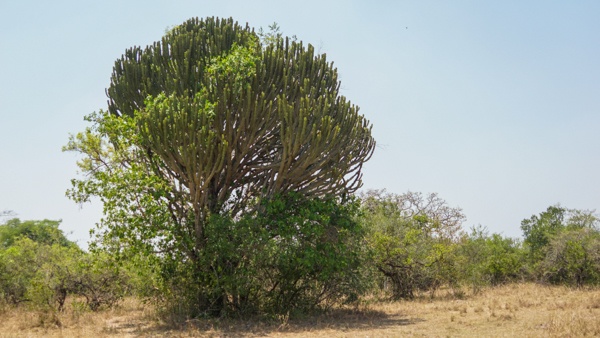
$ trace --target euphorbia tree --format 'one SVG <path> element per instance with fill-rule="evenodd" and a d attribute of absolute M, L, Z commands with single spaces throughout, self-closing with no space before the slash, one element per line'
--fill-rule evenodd
<path fill-rule="evenodd" d="M 116 61 L 108 90 L 108 111 L 89 116 L 95 126 L 74 137 L 66 148 L 86 155 L 79 165 L 88 176 L 83 180 L 75 180 L 71 196 L 79 202 L 98 195 L 105 204 L 105 223 L 109 230 L 108 235 L 119 238 L 120 244 L 129 241 L 169 254 L 176 252 L 192 262 L 201 256 L 209 237 L 206 227 L 212 216 L 225 216 L 237 219 L 257 210 L 262 201 L 290 193 L 300 194 L 308 198 L 348 195 L 360 187 L 362 165 L 372 154 L 374 147 L 370 124 L 341 93 L 336 68 L 322 55 L 315 54 L 312 46 L 279 37 L 263 40 L 248 26 L 242 27 L 231 19 L 202 19 L 191 19 L 167 32 L 162 39 L 149 46 L 130 48 Z"/>

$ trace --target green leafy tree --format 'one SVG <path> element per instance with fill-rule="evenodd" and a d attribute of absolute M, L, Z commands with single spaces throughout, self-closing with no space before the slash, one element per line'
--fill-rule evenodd
<path fill-rule="evenodd" d="M 565 218 L 567 211 L 566 209 L 559 206 L 550 206 L 543 212 L 538 215 L 534 215 L 528 219 L 524 219 L 521 223 L 521 228 L 523 232 L 525 240 L 524 241 L 528 246 L 530 250 L 530 255 L 533 260 L 539 260 L 543 255 L 543 248 L 547 246 L 552 236 L 560 232 L 564 227 Z"/>
<path fill-rule="evenodd" d="M 543 281 L 559 284 L 563 284 L 580 287 L 587 284 L 600 284 L 600 232 L 596 229 L 585 227 L 582 228 L 565 231 L 554 237 L 549 244 L 546 255 L 540 265 L 541 272 Z"/>
<path fill-rule="evenodd" d="M 522 243 L 512 238 L 505 238 L 498 234 L 489 235 L 486 228 L 481 227 L 474 227 L 469 235 L 462 238 L 457 252 L 460 262 L 460 272 L 462 280 L 472 286 L 474 291 L 478 292 L 482 286 L 495 285 L 527 278 L 525 262 L 525 253 L 522 247 Z"/>
<path fill-rule="evenodd" d="M 569 209 L 558 206 L 551 206 L 544 212 L 522 221 L 522 227 L 525 237 L 524 243 L 529 247 L 529 263 L 541 281 L 579 286 L 598 282 L 598 249 L 600 219 L 594 210 L 585 210 Z"/>
<path fill-rule="evenodd" d="M 79 256 L 70 272 L 67 284 L 70 293 L 83 297 L 90 310 L 96 311 L 102 307 L 112 307 L 126 295 L 131 293 L 128 272 L 120 266 L 110 254 L 102 251 L 98 251 Z"/>
<path fill-rule="evenodd" d="M 299 194 L 289 194 L 269 201 L 265 206 L 266 210 L 255 220 L 256 224 L 266 226 L 268 236 L 263 249 L 258 257 L 259 276 L 263 276 L 260 284 L 270 286 L 265 290 L 268 306 L 283 312 L 291 308 L 306 309 L 314 309 L 325 302 L 325 306 L 356 300 L 365 286 L 362 276 L 362 266 L 365 262 L 363 228 L 357 220 L 358 203 L 352 200 L 341 203 L 332 198 L 322 199 L 309 199 Z"/>
<path fill-rule="evenodd" d="M 22 223 L 17 220 L 12 220 L 7 223 L 9 231 L 3 232 L 6 246 L 0 246 L 0 302 L 16 305 L 24 303 L 37 308 L 63 310 L 67 296 L 76 295 L 86 297 L 86 303 L 91 310 L 96 310 L 102 306 L 112 306 L 129 291 L 129 279 L 125 270 L 116 265 L 113 257 L 101 252 L 85 253 L 75 243 L 68 241 L 57 227 L 59 222 L 53 221 L 27 221 Z"/>
<path fill-rule="evenodd" d="M 108 111 L 90 115 L 91 128 L 73 137 L 64 149 L 80 152 L 84 158 L 78 163 L 86 178 L 74 181 L 69 196 L 79 203 L 97 195 L 105 205 L 100 236 L 107 245 L 124 254 L 126 250 L 160 256 L 164 280 L 181 278 L 198 290 L 193 300 L 197 307 L 219 313 L 233 296 L 218 286 L 208 284 L 207 274 L 220 270 L 240 270 L 239 259 L 206 261 L 218 249 L 211 247 L 217 234 L 212 227 L 226 221 L 232 223 L 230 230 L 234 237 L 241 218 L 265 211 L 265 201 L 296 193 L 315 199 L 349 195 L 361 186 L 361 166 L 371 156 L 374 146 L 370 125 L 352 104 L 340 93 L 336 70 L 324 55 L 316 55 L 312 46 L 284 39 L 277 33 L 262 41 L 252 29 L 240 26 L 231 19 L 191 19 L 169 30 L 161 40 L 145 48 L 131 47 L 115 64 L 107 93 L 109 98 Z"/>
<path fill-rule="evenodd" d="M 74 242 L 68 240 L 63 231 L 59 228 L 61 221 L 47 220 L 43 220 L 39 221 L 35 220 L 22 221 L 16 218 L 8 221 L 0 226 L 0 247 L 8 247 L 13 245 L 15 241 L 22 237 L 26 237 L 35 242 L 50 245 L 57 244 L 61 246 L 70 247 L 77 246 Z"/>
<path fill-rule="evenodd" d="M 557 205 L 548 207 L 547 210 L 528 219 L 524 219 L 521 223 L 521 228 L 525 238 L 524 243 L 529 247 L 530 253 L 530 258 L 534 263 L 542 260 L 546 253 L 546 250 L 552 239 L 563 231 L 588 228 L 589 229 L 597 229 L 600 222 L 600 220 L 593 210 L 581 210 L 564 208 Z"/>
<path fill-rule="evenodd" d="M 27 238 L 22 238 L 16 241 L 19 244 L 0 251 L 0 294 L 4 302 L 11 304 L 18 304 L 27 301 L 27 291 L 28 287 L 35 276 L 36 267 L 41 263 L 38 258 L 37 251 L 39 244 Z"/>
<path fill-rule="evenodd" d="M 455 240 L 460 230 L 460 225 L 465 218 L 460 209 L 451 207 L 434 193 L 424 197 L 421 193 L 388 194 L 383 191 L 368 191 L 362 195 L 362 206 L 369 247 L 372 249 L 373 258 L 372 262 L 377 270 L 392 282 L 392 298 L 412 298 L 417 290 L 428 290 L 433 293 L 441 284 L 452 284 L 457 280 L 454 253 L 456 246 Z"/>

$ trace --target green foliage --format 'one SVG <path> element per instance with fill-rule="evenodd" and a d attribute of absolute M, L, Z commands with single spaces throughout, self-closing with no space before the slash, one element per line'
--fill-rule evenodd
<path fill-rule="evenodd" d="M 392 298 L 413 298 L 416 290 L 429 290 L 433 292 L 443 284 L 454 284 L 457 279 L 455 257 L 456 244 L 453 240 L 464 217 L 459 208 L 451 208 L 434 193 L 423 199 L 422 194 L 409 193 L 402 195 L 387 194 L 379 191 L 371 191 L 363 195 L 362 203 L 365 225 L 368 230 L 368 243 L 373 252 L 373 263 L 376 269 L 392 282 Z"/>
<path fill-rule="evenodd" d="M 546 211 L 522 221 L 522 228 L 525 238 L 524 243 L 529 247 L 529 263 L 532 269 L 541 281 L 578 286 L 598 283 L 598 279 L 600 266 L 598 262 L 600 249 L 598 231 L 599 233 L 600 218 L 592 211 L 584 210 L 568 209 L 557 206 L 551 206 Z"/>
<path fill-rule="evenodd" d="M 544 255 L 543 249 L 548 245 L 552 236 L 560 232 L 565 227 L 564 223 L 567 210 L 559 206 L 549 206 L 546 211 L 542 212 L 539 216 L 535 215 L 528 219 L 524 219 L 521 223 L 521 228 L 523 232 L 525 240 L 524 241 L 528 246 L 530 250 L 530 256 L 532 260 L 539 261 Z"/>
<path fill-rule="evenodd" d="M 360 272 L 363 256 L 362 229 L 355 219 L 357 204 L 352 202 L 340 203 L 332 199 L 308 199 L 298 194 L 291 194 L 260 202 L 262 211 L 247 215 L 238 220 L 222 216 L 214 216 L 207 224 L 208 239 L 201 257 L 194 261 L 163 260 L 161 272 L 162 283 L 156 285 L 157 291 L 163 298 L 170 314 L 190 316 L 225 314 L 235 312 L 244 314 L 302 312 L 350 301 L 356 300 L 363 286 Z"/>
<path fill-rule="evenodd" d="M 559 284 L 563 284 L 580 287 L 587 284 L 600 284 L 600 234 L 597 229 L 593 229 L 586 227 L 577 229 L 572 229 L 565 231 L 554 237 L 548 245 L 546 255 L 540 265 L 540 272 L 544 281 Z"/>
<path fill-rule="evenodd" d="M 66 296 L 66 287 L 67 279 L 66 272 L 71 261 L 82 253 L 77 245 L 69 240 L 59 228 L 60 221 L 43 220 L 39 221 L 21 221 L 17 219 L 11 219 L 0 226 L 0 299 L 7 303 L 16 304 L 25 302 L 62 309 Z"/>
<path fill-rule="evenodd" d="M 75 263 L 71 274 L 68 281 L 68 291 L 72 293 L 85 298 L 87 306 L 93 311 L 96 311 L 102 307 L 111 307 L 124 297 L 129 291 L 130 287 L 128 274 L 108 253 L 100 251 L 82 255 Z"/>
<path fill-rule="evenodd" d="M 6 223 L 0 225 L 0 247 L 6 248 L 12 246 L 20 237 L 26 237 L 35 242 L 43 244 L 51 245 L 55 244 L 66 247 L 74 247 L 76 244 L 67 239 L 63 232 L 59 227 L 61 221 L 44 220 L 40 221 L 35 221 L 31 220 L 27 221 L 21 221 L 16 218 L 7 221 Z"/>
<path fill-rule="evenodd" d="M 327 291 L 317 292 L 325 283 L 323 275 L 334 281 L 337 273 L 326 256 L 316 257 L 331 249 L 343 258 L 345 241 L 320 243 L 325 237 L 312 234 L 313 226 L 325 226 L 334 215 L 315 215 L 306 211 L 290 221 L 301 233 L 281 244 L 274 237 L 292 234 L 274 235 L 263 222 L 286 217 L 271 214 L 265 203 L 298 193 L 310 200 L 325 201 L 330 196 L 347 196 L 361 186 L 361 166 L 372 154 L 374 147 L 370 124 L 346 98 L 340 95 L 336 69 L 311 46 L 280 37 L 260 40 L 255 32 L 228 19 L 208 18 L 204 20 L 192 19 L 169 30 L 161 40 L 146 48 L 132 47 L 115 64 L 108 93 L 109 111 L 92 114 L 86 118 L 92 125 L 83 132 L 71 137 L 65 149 L 83 154 L 78 164 L 85 178 L 75 180 L 67 196 L 80 203 L 98 196 L 104 205 L 104 216 L 96 234 L 99 248 L 106 249 L 122 261 L 136 257 L 150 269 L 162 297 L 178 304 L 183 312 L 217 314 L 232 311 L 281 311 L 283 305 L 302 308 L 308 303 L 323 304 L 348 283 L 338 282 L 340 287 L 327 286 Z M 282 261 L 282 257 L 302 257 L 302 264 L 292 268 L 298 258 Z M 266 295 L 263 289 L 271 283 L 273 289 Z M 289 283 L 283 281 L 296 275 Z"/>
<path fill-rule="evenodd" d="M 63 247 L 56 245 L 51 246 L 40 244 L 36 244 L 37 247 L 34 252 L 37 262 L 34 266 L 29 268 L 35 272 L 35 274 L 27 288 L 27 298 L 31 305 L 45 307 L 62 311 L 68 295 L 72 293 L 72 284 L 74 268 L 80 258 L 85 254 L 77 247 Z M 22 248 L 23 243 L 14 246 Z"/>
<path fill-rule="evenodd" d="M 594 211 L 570 209 L 563 208 L 559 206 L 549 206 L 547 210 L 539 214 L 539 216 L 535 215 L 528 219 L 524 219 L 521 224 L 521 228 L 525 238 L 524 243 L 529 247 L 531 263 L 535 265 L 543 260 L 547 253 L 547 249 L 553 238 L 566 231 L 581 229 L 597 229 L 600 224 L 600 220 Z"/>
<path fill-rule="evenodd" d="M 362 289 L 362 284 L 360 268 L 364 257 L 363 229 L 355 219 L 358 211 L 358 203 L 350 201 L 340 203 L 333 199 L 307 199 L 298 194 L 290 194 L 268 202 L 265 214 L 258 218 L 259 223 L 266 226 L 270 238 L 267 244 L 268 249 L 263 252 L 265 256 L 259 261 L 265 277 L 264 284 L 270 286 L 268 292 L 270 307 L 282 312 L 291 307 L 303 309 L 355 300 Z"/>
<path fill-rule="evenodd" d="M 38 306 L 62 309 L 66 298 L 70 274 L 73 263 L 82 253 L 76 246 L 63 247 L 57 244 L 51 245 L 36 242 L 26 237 L 22 237 L 5 250 L 0 251 L 1 260 L 0 269 L 0 294 L 4 301 L 11 304 L 27 303 Z"/>
<path fill-rule="evenodd" d="M 36 242 L 25 236 L 21 236 L 8 247 L 0 250 L 0 300 L 5 303 L 16 305 L 23 303 L 36 308 L 62 310 L 68 295 L 85 296 L 87 306 L 92 310 L 96 310 L 101 306 L 111 306 L 124 295 L 127 280 L 123 276 L 123 271 L 113 265 L 108 266 L 107 262 L 115 262 L 109 256 L 82 252 L 76 245 L 63 246 L 55 243 L 51 245 L 41 242 Z"/>
<path fill-rule="evenodd" d="M 27 238 L 22 238 L 17 241 L 19 245 L 10 247 L 0 251 L 0 295 L 4 302 L 12 304 L 18 304 L 27 300 L 26 294 L 27 289 L 35 275 L 35 266 L 39 266 L 41 263 L 38 258 L 37 251 L 39 244 Z"/>
<path fill-rule="evenodd" d="M 461 262 L 461 273 L 462 279 L 472 286 L 475 291 L 479 290 L 483 286 L 496 285 L 521 279 L 526 277 L 525 253 L 520 242 L 510 238 L 505 238 L 498 234 L 489 235 L 485 228 L 480 227 L 473 228 L 471 234 L 462 238 L 458 252 Z"/>

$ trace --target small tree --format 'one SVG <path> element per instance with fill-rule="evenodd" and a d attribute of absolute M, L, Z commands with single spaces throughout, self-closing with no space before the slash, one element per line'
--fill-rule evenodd
<path fill-rule="evenodd" d="M 541 261 L 546 254 L 546 250 L 552 239 L 560 233 L 567 230 L 580 229 L 586 228 L 593 229 L 597 229 L 600 222 L 600 220 L 593 210 L 581 210 L 564 208 L 557 205 L 548 207 L 547 210 L 528 219 L 524 219 L 521 223 L 521 227 L 525 238 L 524 242 L 528 247 L 530 251 L 530 258 L 533 264 Z"/>
<path fill-rule="evenodd" d="M 553 283 L 570 285 L 580 287 L 586 284 L 600 284 L 600 234 L 596 229 L 587 228 L 582 228 L 565 231 L 554 237 L 548 245 L 547 251 L 546 255 L 540 265 L 542 280 Z"/>
<path fill-rule="evenodd" d="M 543 256 L 543 248 L 547 246 L 552 236 L 560 232 L 564 227 L 564 223 L 567 210 L 559 206 L 549 206 L 546 211 L 542 212 L 539 216 L 535 215 L 528 219 L 524 219 L 521 223 L 521 228 L 523 232 L 525 240 L 524 241 L 530 250 L 530 257 L 535 261 L 539 261 Z"/>
<path fill-rule="evenodd" d="M 66 299 L 70 294 L 86 297 L 86 303 L 91 310 L 96 310 L 102 306 L 113 306 L 128 290 L 128 280 L 124 270 L 116 265 L 113 258 L 104 253 L 84 253 L 77 245 L 62 246 L 56 243 L 51 245 L 41 242 L 36 242 L 27 237 L 21 236 L 14 241 L 10 247 L 0 249 L 0 300 L 11 305 L 27 304 L 35 308 L 63 311 Z"/>
<path fill-rule="evenodd" d="M 62 308 L 67 294 L 66 287 L 68 277 L 65 273 L 70 263 L 82 254 L 80 248 L 73 242 L 67 239 L 63 232 L 59 227 L 60 221 L 44 220 L 39 221 L 35 220 L 23 221 L 12 219 L 0 226 L 0 297 L 6 302 L 13 304 L 27 303 L 31 304 Z"/>
<path fill-rule="evenodd" d="M 36 269 L 41 263 L 38 258 L 37 249 L 40 245 L 27 238 L 23 238 L 17 241 L 18 245 L 14 245 L 6 249 L 0 251 L 0 295 L 4 302 L 15 305 L 28 301 L 27 292 L 28 288 L 35 276 Z"/>
<path fill-rule="evenodd" d="M 525 257 L 521 242 L 511 238 L 505 238 L 498 234 L 488 234 L 487 229 L 481 226 L 474 227 L 469 235 L 463 237 L 457 250 L 461 260 L 460 269 L 461 279 L 471 285 L 476 293 L 483 286 L 492 285 L 496 285 L 520 279 L 527 278 L 525 267 Z"/>
<path fill-rule="evenodd" d="M 81 256 L 75 263 L 69 276 L 68 285 L 68 292 L 81 296 L 85 298 L 86 303 L 90 310 L 96 311 L 102 307 L 111 307 L 121 300 L 125 295 L 130 293 L 129 277 L 126 271 L 122 267 L 118 265 L 114 258 L 105 252 L 94 252 Z"/>
<path fill-rule="evenodd" d="M 8 221 L 4 224 L 0 225 L 0 247 L 9 247 L 13 245 L 15 241 L 22 237 L 26 237 L 37 243 L 50 245 L 57 244 L 66 247 L 73 247 L 77 245 L 73 242 L 68 240 L 63 231 L 59 227 L 61 221 L 47 220 L 34 220 L 22 221 L 16 218 Z"/>
<path fill-rule="evenodd" d="M 392 282 L 392 298 L 412 298 L 416 290 L 429 290 L 433 292 L 443 283 L 454 283 L 457 277 L 454 262 L 455 239 L 460 230 L 460 225 L 465 218 L 460 209 L 450 207 L 436 194 L 430 194 L 425 198 L 419 193 L 408 193 L 403 195 L 387 194 L 383 191 L 369 191 L 361 196 L 369 247 L 373 250 L 373 263 L 376 269 Z"/>

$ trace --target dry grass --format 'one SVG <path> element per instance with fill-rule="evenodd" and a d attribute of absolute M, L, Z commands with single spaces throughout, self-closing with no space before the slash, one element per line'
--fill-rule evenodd
<path fill-rule="evenodd" d="M 474 296 L 468 295 L 462 299 L 441 293 L 433 300 L 426 296 L 413 301 L 389 302 L 374 302 L 364 305 L 359 309 L 340 309 L 326 315 L 297 319 L 289 319 L 284 316 L 270 322 L 247 320 L 218 319 L 189 321 L 183 328 L 168 327 L 158 321 L 152 309 L 132 299 L 124 302 L 118 308 L 93 314 L 77 308 L 71 308 L 59 315 L 37 313 L 21 309 L 0 310 L 0 337 L 190 337 L 200 336 L 217 337 L 223 336 L 266 337 L 433 337 L 569 337 L 600 336 L 600 290 L 577 290 L 561 287 L 549 287 L 532 284 L 514 284 L 486 290 Z"/>

